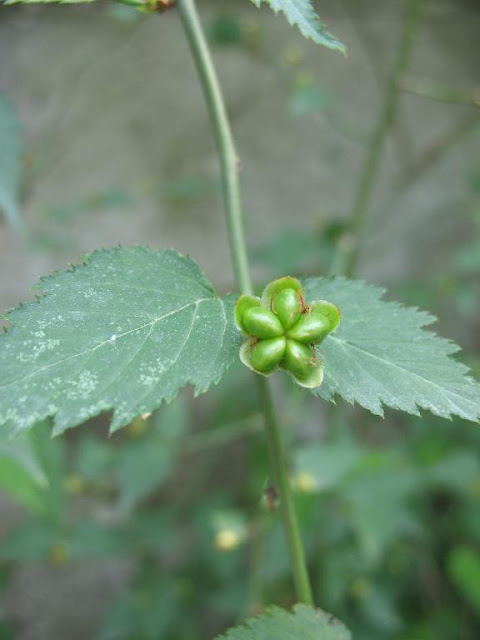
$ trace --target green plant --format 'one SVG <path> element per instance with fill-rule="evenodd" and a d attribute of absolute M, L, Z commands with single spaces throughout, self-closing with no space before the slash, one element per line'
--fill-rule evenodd
<path fill-rule="evenodd" d="M 2 359 L 0 398 L 0 419 L 9 434 L 21 433 L 43 419 L 53 418 L 56 435 L 104 411 L 113 411 L 112 432 L 128 424 L 138 416 L 155 410 L 163 400 L 172 401 L 181 387 L 191 383 L 199 394 L 220 380 L 239 350 L 241 338 L 234 322 L 236 296 L 220 297 L 193 261 L 173 251 L 119 248 L 94 253 L 80 266 L 42 281 L 38 302 L 14 310 L 6 316 L 11 325 L 1 341 Z M 241 298 L 236 303 L 238 326 L 259 342 L 247 341 L 242 360 L 258 371 L 269 374 L 279 365 L 290 371 L 299 382 L 327 400 L 333 400 L 337 394 L 380 415 L 385 405 L 417 415 L 421 407 L 446 418 L 455 415 L 477 421 L 480 414 L 479 388 L 463 365 L 449 358 L 457 347 L 423 329 L 434 320 L 426 313 L 381 300 L 382 291 L 363 283 L 339 278 L 309 278 L 303 285 L 289 278 L 288 286 L 268 285 L 262 301 L 254 297 L 244 236 L 235 150 L 223 101 L 195 7 L 191 0 L 179 0 L 178 7 L 208 101 L 220 157 L 231 250 Z M 268 379 L 256 377 L 271 456 L 272 477 L 280 498 L 280 507 L 289 549 L 297 600 L 309 606 L 313 601 L 286 462 L 286 457 Z M 242 630 L 228 632 L 227 637 L 240 638 L 260 633 L 293 638 L 309 632 L 312 637 L 336 637 L 338 630 L 323 614 L 316 614 L 307 606 L 298 606 L 291 615 L 274 609 Z M 308 2 L 271 2 L 273 8 L 284 8 L 303 33 L 338 49 L 343 47 L 315 21 Z M 364 511 L 357 516 L 368 554 L 372 549 Z M 149 443 L 137 452 L 140 467 L 152 450 Z M 125 481 L 127 506 L 138 490 Z M 412 485 L 407 477 L 399 501 Z M 337 306 L 343 316 L 339 327 Z M 295 6 L 306 11 L 295 14 Z"/>

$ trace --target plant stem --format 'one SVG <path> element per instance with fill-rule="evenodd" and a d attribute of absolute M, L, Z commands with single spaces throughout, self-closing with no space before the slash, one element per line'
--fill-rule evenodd
<path fill-rule="evenodd" d="M 313 598 L 305 560 L 305 556 L 288 473 L 284 448 L 273 402 L 270 387 L 267 379 L 257 375 L 257 386 L 265 418 L 265 425 L 268 443 L 271 468 L 274 482 L 280 497 L 280 509 L 288 546 L 297 596 L 300 602 L 313 606 Z"/>
<path fill-rule="evenodd" d="M 345 274 L 350 277 L 355 272 L 362 245 L 362 234 L 365 223 L 365 219 L 379 165 L 385 137 L 394 120 L 398 94 L 400 89 L 400 82 L 409 62 L 416 31 L 419 24 L 423 0 L 409 0 L 406 12 L 405 24 L 399 48 L 390 76 L 376 126 L 373 132 L 364 162 L 355 194 L 348 230 L 352 237 L 352 243 L 348 247 L 348 254 L 345 261 Z"/>
<path fill-rule="evenodd" d="M 207 104 L 213 129 L 221 166 L 222 183 L 230 246 L 236 280 L 242 293 L 249 294 L 253 292 L 249 269 L 244 230 L 239 179 L 239 163 L 227 114 L 219 82 L 208 46 L 196 8 L 194 0 L 178 0 L 178 9 L 199 76 Z"/>
<path fill-rule="evenodd" d="M 207 103 L 220 159 L 225 207 L 228 225 L 230 246 L 236 279 L 241 293 L 251 294 L 253 290 L 250 275 L 248 257 L 245 240 L 238 173 L 238 160 L 221 90 L 211 56 L 196 8 L 194 0 L 178 0 L 177 6 L 195 62 Z M 313 602 L 304 553 L 287 469 L 285 453 L 275 412 L 271 389 L 267 379 L 256 375 L 259 395 L 262 407 L 271 461 L 272 473 L 279 494 L 283 524 L 285 531 L 298 601 L 311 605 Z"/>
<path fill-rule="evenodd" d="M 400 86 L 401 90 L 418 96 L 436 101 L 450 104 L 467 105 L 475 107 L 480 107 L 480 93 L 478 89 L 468 90 L 447 86 L 432 82 L 426 79 L 411 78 L 402 81 Z"/>

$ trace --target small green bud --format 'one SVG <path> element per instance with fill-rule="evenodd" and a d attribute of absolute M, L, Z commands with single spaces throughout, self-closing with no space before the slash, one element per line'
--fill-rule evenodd
<path fill-rule="evenodd" d="M 285 354 L 281 366 L 291 372 L 294 376 L 300 380 L 308 378 L 316 368 L 318 364 L 312 347 L 300 343 L 291 339 L 286 340 Z"/>
<path fill-rule="evenodd" d="M 279 319 L 285 329 L 290 329 L 300 318 L 303 306 L 299 292 L 291 288 L 285 288 L 272 296 L 272 309 Z"/>
<path fill-rule="evenodd" d="M 246 332 L 252 336 L 261 339 L 265 339 L 272 338 L 283 335 L 284 331 L 283 327 L 279 319 L 270 311 L 261 307 L 256 307 L 252 306 L 244 311 L 242 318 L 242 324 Z"/>
<path fill-rule="evenodd" d="M 330 331 L 330 322 L 325 316 L 312 309 L 301 316 L 297 323 L 287 332 L 287 337 L 305 344 L 318 344 L 327 336 Z"/>
<path fill-rule="evenodd" d="M 276 338 L 261 340 L 257 342 L 250 352 L 250 365 L 257 371 L 266 374 L 271 373 L 278 365 L 284 356 L 286 347 L 286 338 L 282 336 Z"/>

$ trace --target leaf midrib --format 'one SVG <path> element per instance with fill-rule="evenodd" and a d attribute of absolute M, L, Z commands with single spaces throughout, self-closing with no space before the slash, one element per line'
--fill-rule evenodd
<path fill-rule="evenodd" d="M 110 343 L 111 338 L 110 338 L 92 347 L 81 352 L 67 357 L 49 364 L 26 375 L 0 386 L 0 389 L 4 389 L 12 385 L 26 380 L 40 374 L 49 369 L 63 363 L 93 352 L 102 347 Z M 208 298 L 203 298 L 189 303 L 175 310 L 161 316 L 147 323 L 129 330 L 116 336 L 115 342 L 130 334 L 150 326 L 153 328 L 155 324 L 164 319 L 182 311 L 192 306 L 198 305 L 203 302 L 216 299 L 213 296 Z"/>

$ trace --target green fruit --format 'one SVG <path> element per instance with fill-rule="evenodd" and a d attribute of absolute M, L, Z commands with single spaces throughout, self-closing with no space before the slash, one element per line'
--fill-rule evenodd
<path fill-rule="evenodd" d="M 297 377 L 292 374 L 295 380 L 298 385 L 307 388 L 317 388 L 322 384 L 324 375 L 324 370 L 323 363 L 319 360 L 316 366 L 312 371 L 310 375 L 301 378 Z"/>
<path fill-rule="evenodd" d="M 283 335 L 284 331 L 283 327 L 279 319 L 270 311 L 261 307 L 256 307 L 252 306 L 244 311 L 241 320 L 244 330 L 251 336 L 261 339 L 267 339 Z"/>
<path fill-rule="evenodd" d="M 290 372 L 298 385 L 308 388 L 316 388 L 322 384 L 324 373 L 323 364 L 313 345 L 320 343 L 327 335 L 338 327 L 341 318 L 339 309 L 333 304 L 323 300 L 311 302 L 307 307 L 304 301 L 304 292 L 301 282 L 295 278 L 288 276 L 270 282 L 264 289 L 261 299 L 250 295 L 241 295 L 235 306 L 235 323 L 247 338 L 240 348 L 240 358 L 243 364 L 252 370 L 264 375 L 270 375 L 278 366 Z"/>
<path fill-rule="evenodd" d="M 299 293 L 294 289 L 290 288 L 286 288 L 275 294 L 272 299 L 272 309 L 279 319 L 285 329 L 290 329 L 299 319 L 301 315 L 303 305 Z"/>
<path fill-rule="evenodd" d="M 308 378 L 319 365 L 314 353 L 313 348 L 290 339 L 286 340 L 285 354 L 281 364 L 282 368 L 286 369 L 291 372 L 294 376 L 300 380 Z"/>
<path fill-rule="evenodd" d="M 311 308 L 312 313 L 320 314 L 327 318 L 329 322 L 330 326 L 330 332 L 334 332 L 340 323 L 341 317 L 340 311 L 337 306 L 329 302 L 321 300 L 316 302 L 312 303 Z"/>
<path fill-rule="evenodd" d="M 303 288 L 299 280 L 290 276 L 286 276 L 270 282 L 265 288 L 262 294 L 262 303 L 266 308 L 270 308 L 272 303 L 273 298 L 276 294 L 285 289 L 292 289 L 303 296 Z"/>
<path fill-rule="evenodd" d="M 330 322 L 323 314 L 316 312 L 313 308 L 301 316 L 297 323 L 287 332 L 287 337 L 305 344 L 318 344 L 327 336 L 330 331 Z"/>
<path fill-rule="evenodd" d="M 244 313 L 248 308 L 255 307 L 260 307 L 261 303 L 260 299 L 256 297 L 247 295 L 240 296 L 235 305 L 235 322 L 237 326 L 242 332 L 247 333 L 243 324 L 242 318 Z"/>
<path fill-rule="evenodd" d="M 278 365 L 284 356 L 286 347 L 286 338 L 282 336 L 276 338 L 261 340 L 257 342 L 250 352 L 250 363 L 256 371 L 266 374 L 271 373 Z"/>

